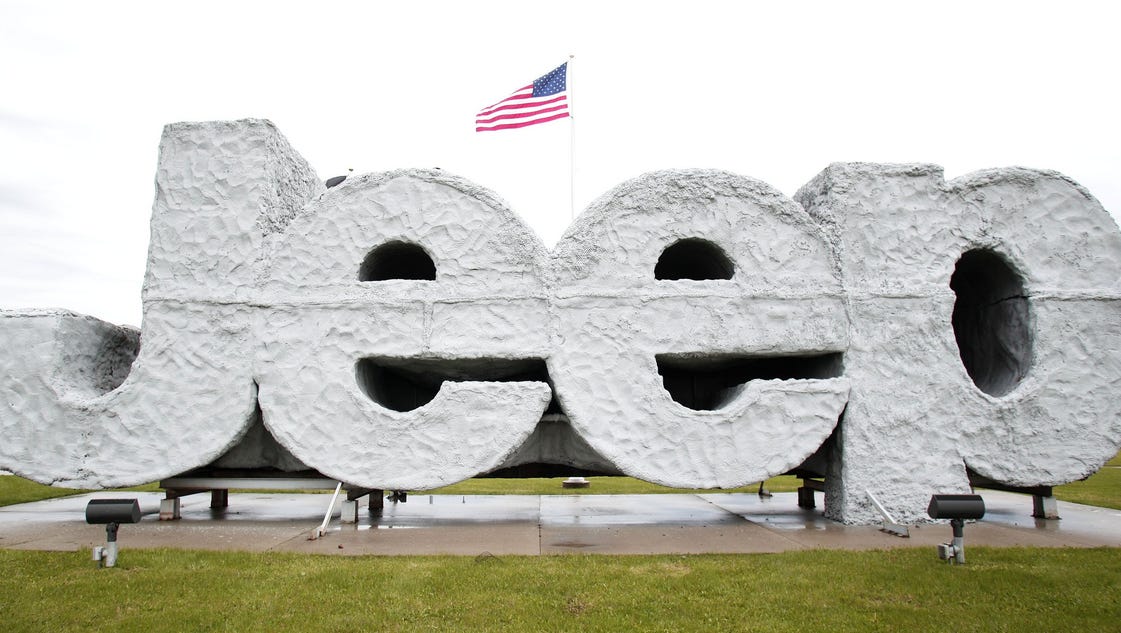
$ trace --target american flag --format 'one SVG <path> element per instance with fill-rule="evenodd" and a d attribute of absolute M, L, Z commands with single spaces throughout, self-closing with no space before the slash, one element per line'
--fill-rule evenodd
<path fill-rule="evenodd" d="M 567 62 L 502 100 L 481 110 L 476 116 L 476 128 L 477 132 L 520 128 L 569 117 L 566 74 L 567 70 Z"/>

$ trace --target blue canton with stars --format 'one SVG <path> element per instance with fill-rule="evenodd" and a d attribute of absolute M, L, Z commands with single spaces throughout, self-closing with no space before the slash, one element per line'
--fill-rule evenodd
<path fill-rule="evenodd" d="M 554 95 L 566 91 L 566 76 L 567 62 L 550 72 L 534 81 L 532 96 L 534 97 Z"/>

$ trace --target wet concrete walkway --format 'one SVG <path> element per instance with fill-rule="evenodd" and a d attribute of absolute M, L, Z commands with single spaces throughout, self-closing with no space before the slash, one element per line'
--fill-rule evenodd
<path fill-rule="evenodd" d="M 322 520 L 331 496 L 318 494 L 231 494 L 227 510 L 211 511 L 207 494 L 182 498 L 182 520 L 158 521 L 159 493 L 96 493 L 0 508 L 0 548 L 72 551 L 105 543 L 105 528 L 84 523 L 85 504 L 92 498 L 138 498 L 145 515 L 139 524 L 120 526 L 120 548 L 162 548 L 295 552 L 354 555 L 368 554 L 541 555 L 580 553 L 613 554 L 774 552 L 815 548 L 838 549 L 876 549 L 935 546 L 952 538 L 947 522 L 911 526 L 909 539 L 897 537 L 870 526 L 845 526 L 824 518 L 820 507 L 812 511 L 798 508 L 795 493 L 778 493 L 769 499 L 747 494 L 525 496 L 484 496 L 410 495 L 407 503 L 387 503 L 379 516 L 360 508 L 358 524 L 340 524 L 337 511 L 324 538 L 308 540 Z M 1121 547 L 1121 511 L 1058 502 L 1061 520 L 1033 520 L 1031 496 L 982 490 L 987 508 L 986 518 L 965 528 L 966 546 Z"/>

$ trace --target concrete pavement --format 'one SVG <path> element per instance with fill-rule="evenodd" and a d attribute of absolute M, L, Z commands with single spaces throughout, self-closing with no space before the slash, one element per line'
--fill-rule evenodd
<path fill-rule="evenodd" d="M 319 494 L 230 494 L 226 510 L 210 510 L 208 494 L 182 498 L 182 520 L 158 521 L 159 493 L 101 492 L 0 508 L 0 548 L 73 551 L 105 543 L 104 527 L 84 523 L 85 504 L 92 498 L 138 498 L 145 515 L 139 524 L 120 526 L 120 549 L 163 547 L 193 549 L 294 552 L 354 555 L 404 555 L 408 554 L 501 555 L 704 553 L 744 553 L 812 549 L 876 549 L 935 546 L 952 538 L 947 521 L 911 526 L 909 539 L 891 535 L 873 526 L 847 526 L 825 519 L 819 506 L 815 511 L 798 508 L 795 493 L 778 493 L 769 499 L 750 494 L 523 496 L 459 496 L 412 494 L 406 503 L 387 503 L 379 515 L 360 508 L 358 524 L 340 524 L 337 508 L 325 537 L 308 540 L 326 511 L 331 496 Z M 1121 547 L 1121 511 L 1059 502 L 1060 520 L 1038 520 L 1031 517 L 1031 496 L 984 490 L 986 518 L 965 527 L 966 546 Z"/>

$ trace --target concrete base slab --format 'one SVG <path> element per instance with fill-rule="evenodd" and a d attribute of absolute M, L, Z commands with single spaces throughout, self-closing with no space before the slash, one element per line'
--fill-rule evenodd
<path fill-rule="evenodd" d="M 358 512 L 357 523 L 342 524 L 336 511 L 326 535 L 317 540 L 308 540 L 328 507 L 329 494 L 230 494 L 228 508 L 212 509 L 205 495 L 182 498 L 182 520 L 159 522 L 160 493 L 102 492 L 0 508 L 0 548 L 76 551 L 105 543 L 105 527 L 85 524 L 84 509 L 90 498 L 137 497 L 144 515 L 140 523 L 120 526 L 120 549 L 166 547 L 188 549 L 297 552 L 350 555 L 386 555 L 443 554 L 476 556 L 576 554 L 727 553 L 773 552 L 801 549 L 886 549 L 900 547 L 933 547 L 952 538 L 946 522 L 918 524 L 910 529 L 911 538 L 899 538 L 869 526 L 847 526 L 825 518 L 821 509 L 799 508 L 796 493 L 779 493 L 767 499 L 754 494 L 493 496 L 410 495 L 408 503 L 387 503 L 379 512 Z M 987 546 L 1089 547 L 1102 546 L 1121 547 L 1121 511 L 1058 502 L 1063 521 L 1033 519 L 1031 496 L 982 490 L 988 512 L 983 520 L 965 525 L 966 547 Z"/>
<path fill-rule="evenodd" d="M 336 526 L 320 539 L 313 541 L 305 539 L 289 541 L 280 550 L 307 553 L 353 555 L 452 555 L 473 556 L 536 555 L 540 553 L 538 526 L 534 523 L 517 522 L 489 525 L 480 523 L 470 524 L 436 525 L 423 528 L 362 525 L 350 525 Z"/>
<path fill-rule="evenodd" d="M 540 514 L 542 525 L 561 526 L 650 525 L 733 525 L 743 523 L 741 519 L 698 495 L 574 495 L 570 496 L 542 496 Z"/>
<path fill-rule="evenodd" d="M 675 525 L 671 524 L 566 526 L 541 527 L 540 553 L 544 555 L 563 554 L 693 554 L 716 553 L 770 553 L 803 548 L 799 544 L 757 525 L 742 521 L 735 525 Z"/>
<path fill-rule="evenodd" d="M 426 527 L 471 524 L 486 524 L 527 522 L 536 524 L 541 514 L 542 502 L 548 496 L 508 495 L 442 495 L 410 494 L 406 503 L 387 502 L 379 513 L 372 513 L 367 520 L 379 527 Z"/>

